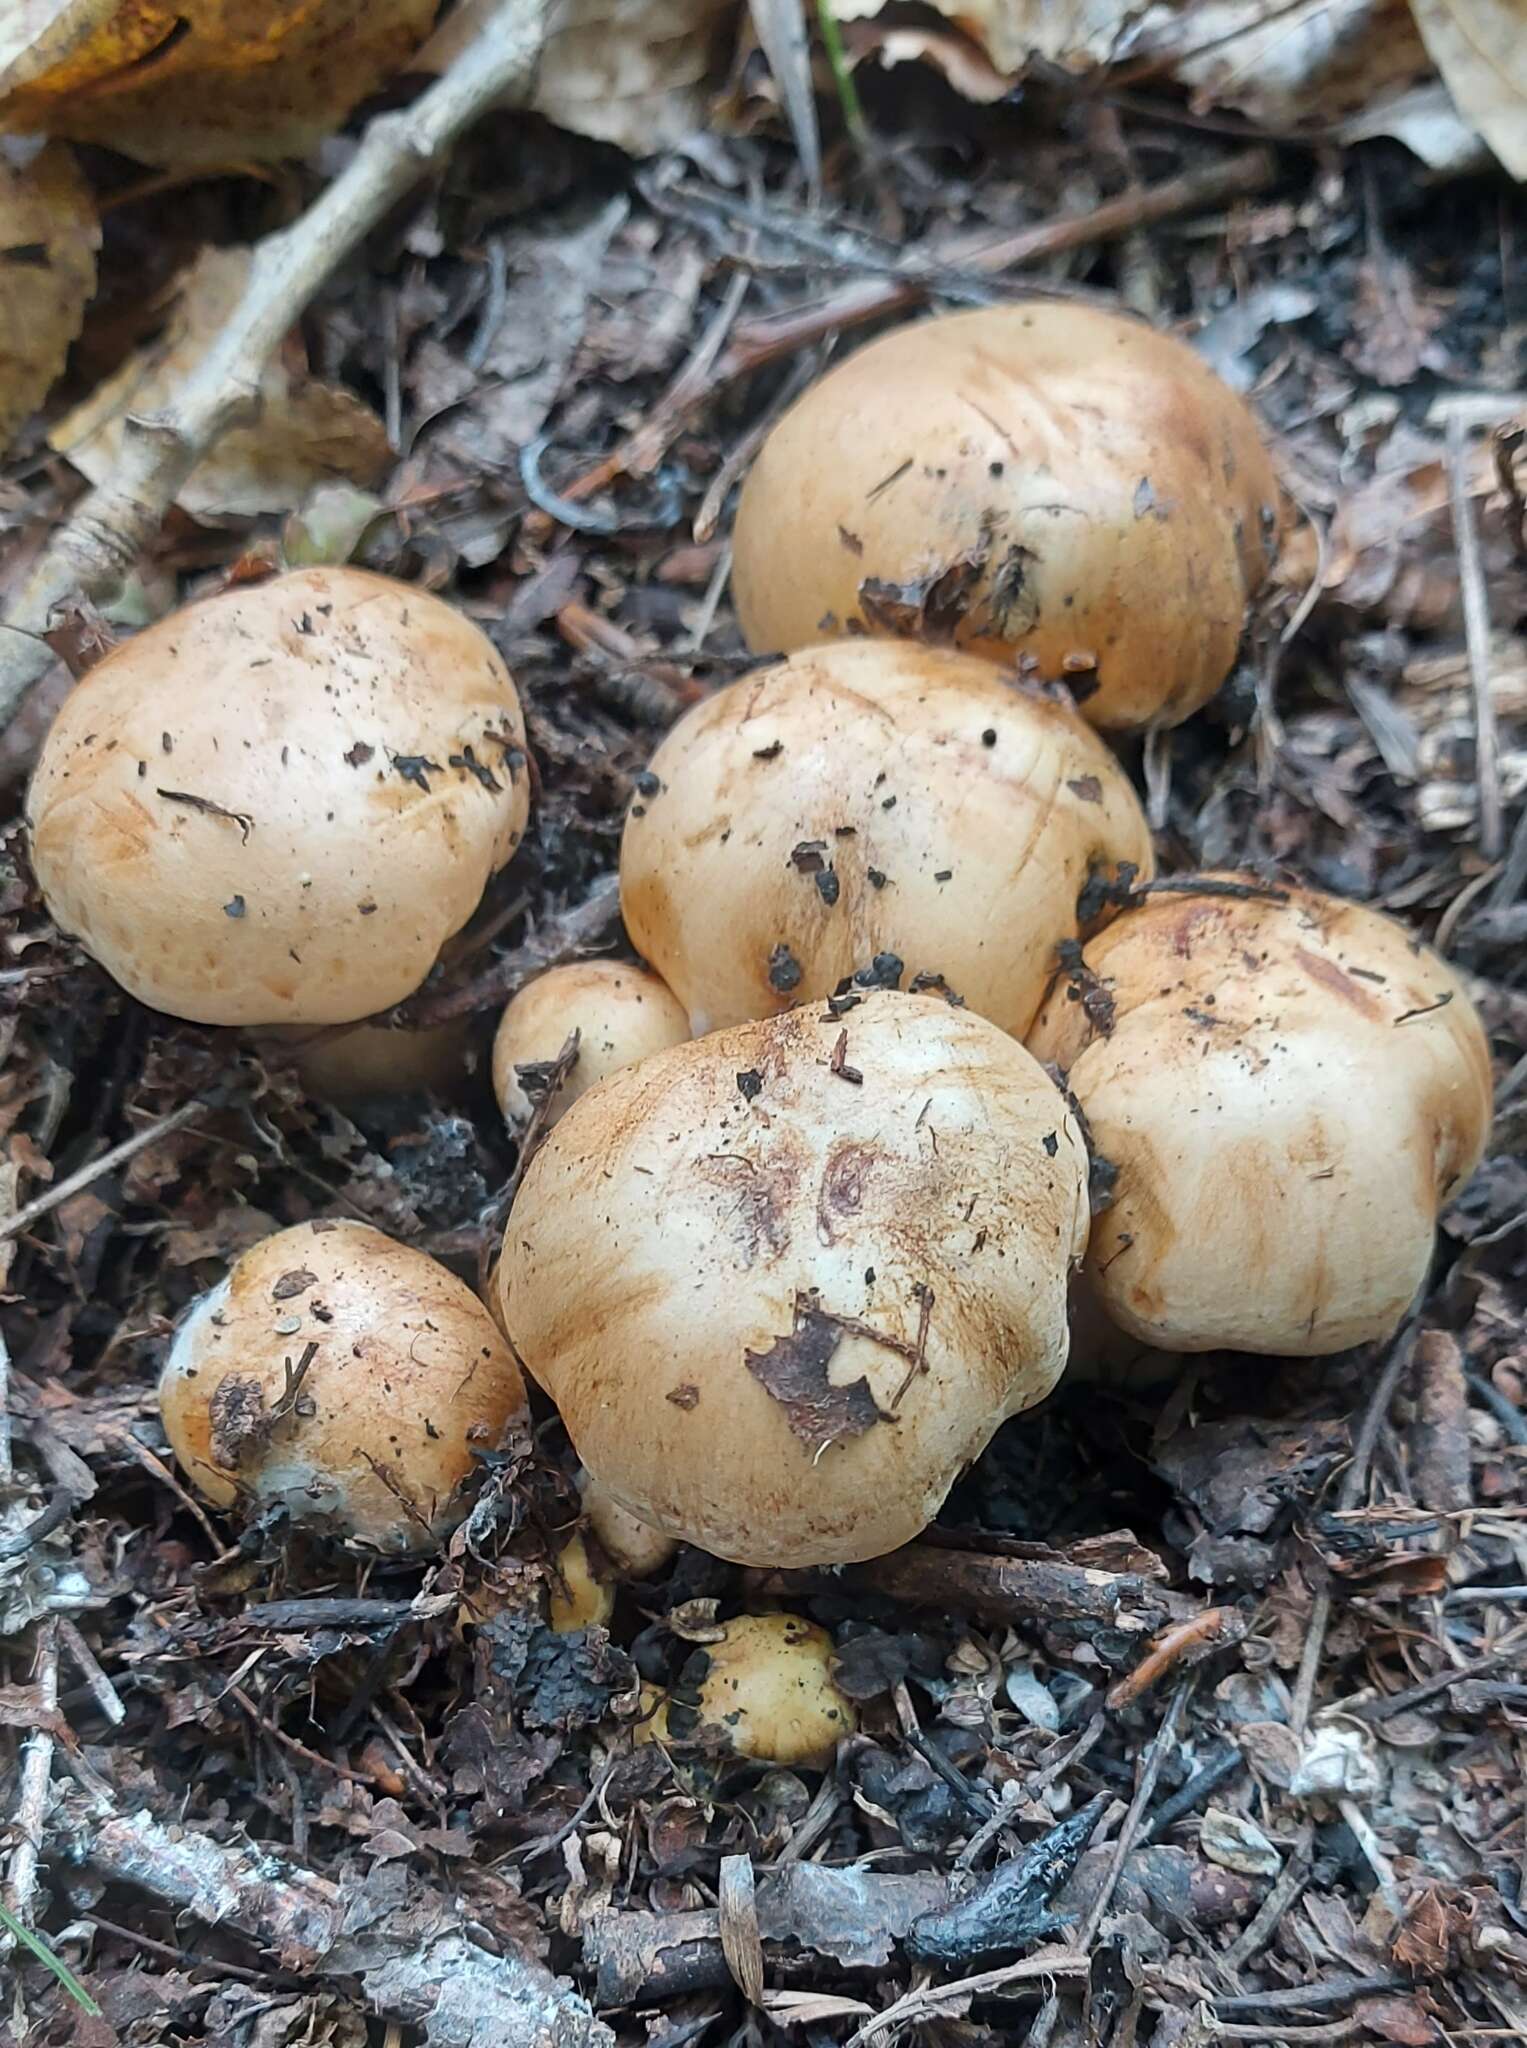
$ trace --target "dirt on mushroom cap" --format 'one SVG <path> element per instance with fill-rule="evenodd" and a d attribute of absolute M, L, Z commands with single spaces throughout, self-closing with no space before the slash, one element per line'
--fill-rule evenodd
<path fill-rule="evenodd" d="M 1279 525 L 1279 490 L 1250 410 L 1186 345 L 1117 314 L 1066 302 L 1031 302 L 914 322 L 864 347 L 806 391 L 767 438 L 744 488 L 735 527 L 734 587 L 746 639 L 758 651 L 792 650 L 844 632 L 904 634 L 1032 663 L 1039 677 L 1072 683 L 1090 722 L 1118 729 L 1184 719 L 1216 690 L 1234 662 L 1248 600 L 1270 567 Z"/>
<path fill-rule="evenodd" d="M 531 1164 L 507 1228 L 498 1283 L 501 1316 L 518 1355 L 557 1403 L 582 1459 L 601 1487 L 635 1515 L 722 1556 L 752 1563 L 802 1564 L 874 1556 L 914 1536 L 1002 1418 L 1044 1396 L 1065 1362 L 1065 1278 L 1087 1239 L 1086 1154 L 1062 1097 L 1022 1048 L 989 1024 L 938 999 L 878 992 L 840 1017 L 815 1005 L 674 1048 L 601 1083 L 568 1112 Z"/>

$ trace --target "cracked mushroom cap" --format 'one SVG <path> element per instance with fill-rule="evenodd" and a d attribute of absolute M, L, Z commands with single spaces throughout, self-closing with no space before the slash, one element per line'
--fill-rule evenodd
<path fill-rule="evenodd" d="M 385 1552 L 432 1548 L 460 1518 L 459 1489 L 526 1405 L 523 1377 L 483 1305 L 440 1263 L 362 1223 L 317 1221 L 282 1230 L 250 1248 L 183 1319 L 161 1376 L 158 1395 L 164 1426 L 177 1458 L 199 1492 L 219 1507 L 283 1505 L 296 1521 L 317 1523 Z"/>
<path fill-rule="evenodd" d="M 1086 1152 L 1061 1095 L 1021 1046 L 985 1021 L 938 998 L 875 992 L 837 1016 L 815 1005 L 682 1044 L 607 1079 L 572 1107 L 531 1162 L 509 1221 L 496 1283 L 502 1320 L 516 1354 L 557 1404 L 580 1457 L 599 1488 L 638 1519 L 725 1558 L 754 1565 L 801 1566 L 876 1557 L 917 1535 L 1002 1420 L 1042 1399 L 1060 1374 L 1067 1350 L 1066 1276 L 1087 1243 Z"/>
<path fill-rule="evenodd" d="M 1392 1334 L 1426 1273 L 1439 1209 L 1467 1180 L 1481 1157 L 1491 1116 L 1491 1064 L 1482 1025 L 1462 985 L 1441 959 L 1385 915 L 1312 891 L 1290 888 L 1280 900 L 1160 893 L 1125 914 L 1086 947 L 1083 982 L 1058 981 L 1027 1042 L 1038 1058 L 1058 1064 L 1088 1120 L 1094 1154 L 1117 1170 L 1112 1203 L 1095 1218 L 1085 1272 L 1105 1312 L 1128 1334 L 1167 1350 L 1319 1356 Z"/>
<path fill-rule="evenodd" d="M 1272 563 L 1280 494 L 1251 410 L 1184 344 L 1125 317 L 1074 303 L 1031 301 L 910 323 L 860 349 L 803 393 L 766 439 L 744 487 L 735 522 L 733 584 L 743 632 L 755 651 L 791 651 L 843 632 L 942 638 L 1007 663 L 1025 657 L 1041 679 L 1070 682 L 1090 722 L 1115 729 L 1181 722 L 1214 693 L 1234 663 L 1247 604 Z"/>
<path fill-rule="evenodd" d="M 894 986 L 898 976 L 939 978 L 974 1010 L 1021 1036 L 1042 1000 L 1058 941 L 1077 936 L 1076 899 L 1095 869 L 1112 875 L 1123 861 L 1152 872 L 1150 830 L 1128 780 L 1104 743 L 1066 706 L 1009 682 L 992 663 L 908 642 L 844 642 L 808 650 L 739 680 L 689 712 L 656 750 L 646 788 L 629 809 L 621 850 L 621 905 L 632 940 L 686 1007 L 696 1034 L 824 996 L 856 972 Z"/>
<path fill-rule="evenodd" d="M 555 966 L 531 981 L 510 1000 L 500 1020 L 492 1051 L 492 1082 L 501 1111 L 512 1128 L 524 1129 L 536 1105 L 522 1084 L 518 1069 L 525 1065 L 554 1072 L 561 1050 L 575 1031 L 578 1035 L 575 1059 L 561 1081 L 547 1116 L 548 1128 L 588 1089 L 611 1073 L 687 1039 L 691 1032 L 682 1006 L 658 976 L 641 967 L 602 959 Z"/>
<path fill-rule="evenodd" d="M 51 914 L 139 1001 L 197 1023 L 254 1025 L 346 1023 L 385 1009 L 415 991 L 521 839 L 529 806 L 524 725 L 513 681 L 489 640 L 463 616 L 425 591 L 352 569 L 308 569 L 231 591 L 176 612 L 115 649 L 80 681 L 61 709 L 43 747 L 26 806 L 34 865 Z"/>

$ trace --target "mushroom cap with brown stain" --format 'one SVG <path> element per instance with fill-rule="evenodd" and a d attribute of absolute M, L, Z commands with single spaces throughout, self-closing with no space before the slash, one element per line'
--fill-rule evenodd
<path fill-rule="evenodd" d="M 578 1032 L 577 1056 L 558 1089 L 545 1121 L 548 1128 L 589 1088 L 613 1072 L 687 1039 L 691 1035 L 684 1009 L 660 977 L 637 965 L 594 959 L 553 967 L 526 984 L 507 1004 L 497 1029 L 492 1050 L 492 1083 L 501 1110 L 510 1126 L 523 1129 L 536 1108 L 515 1071 L 520 1066 L 555 1062 L 569 1037 Z"/>
<path fill-rule="evenodd" d="M 805 391 L 765 440 L 741 495 L 735 526 L 733 584 L 745 638 L 755 651 L 790 651 L 845 632 L 895 633 L 947 641 L 1007 662 L 1025 658 L 1041 679 L 1070 681 L 1089 721 L 1114 730 L 1182 721 L 1214 693 L 1234 663 L 1248 601 L 1268 571 L 1277 538 L 1279 491 L 1251 410 L 1185 344 L 1113 313 L 1068 302 L 1030 302 L 916 321 L 863 347 Z"/>
<path fill-rule="evenodd" d="M 1061 1094 L 1020 1045 L 987 1022 L 938 998 L 877 992 L 837 1018 L 815 1005 L 682 1044 L 608 1078 L 572 1107 L 531 1162 L 508 1223 L 497 1280 L 501 1318 L 517 1356 L 557 1404 L 579 1456 L 601 1489 L 639 1519 L 730 1560 L 796 1567 L 877 1556 L 916 1536 L 1002 1420 L 1044 1398 L 1066 1360 L 1066 1276 L 1086 1245 L 1086 1151 Z"/>
<path fill-rule="evenodd" d="M 1094 1153 L 1118 1169 L 1112 1203 L 1095 1218 L 1085 1270 L 1106 1313 L 1129 1334 L 1163 1349 L 1319 1356 L 1392 1334 L 1428 1269 L 1439 1207 L 1466 1182 L 1482 1154 L 1491 1116 L 1491 1069 L 1485 1034 L 1467 994 L 1447 964 L 1386 915 L 1317 892 L 1290 888 L 1284 901 L 1175 893 L 1156 895 L 1120 917 L 1084 950 L 1092 990 L 1085 1006 L 1060 978 L 1027 1041 L 1032 1052 L 1062 1069 L 1088 1121 Z"/>
<path fill-rule="evenodd" d="M 705 1644 L 690 1663 L 705 1666 L 698 1685 L 698 1725 L 718 1731 L 738 1755 L 784 1767 L 824 1768 L 832 1762 L 837 1743 L 856 1730 L 857 1711 L 833 1680 L 834 1641 L 825 1630 L 796 1614 L 774 1613 L 739 1617 L 721 1624 L 721 1639 Z M 666 1733 L 673 1734 L 671 1700 L 665 1713 Z"/>
<path fill-rule="evenodd" d="M 868 641 L 819 646 L 737 681 L 688 713 L 659 746 L 650 766 L 657 793 L 638 797 L 629 811 L 621 851 L 621 904 L 632 940 L 686 1007 L 696 1034 L 830 994 L 841 981 L 894 954 L 908 980 L 938 976 L 973 1009 L 1021 1036 L 1041 1001 L 1059 941 L 1077 936 L 1076 900 L 1095 868 L 1113 875 L 1121 861 L 1152 872 L 1150 830 L 1127 778 L 1103 742 L 1065 705 L 1014 684 L 989 662 L 908 642 Z"/>
<path fill-rule="evenodd" d="M 83 678 L 63 704 L 43 747 L 26 805 L 34 865 L 51 913 L 136 998 L 167 1013 L 207 1024 L 336 1023 L 367 1017 L 413 994 L 521 839 L 529 806 L 523 719 L 512 679 L 491 643 L 468 619 L 425 591 L 356 570 L 313 568 L 233 590 L 176 612 L 118 647 Z"/>
<path fill-rule="evenodd" d="M 237 1259 L 226 1279 L 194 1305 L 178 1331 L 158 1384 L 162 1419 L 176 1457 L 200 1493 L 217 1505 L 285 1506 L 295 1521 L 317 1523 L 385 1552 L 433 1548 L 461 1516 L 460 1488 L 527 1405 L 522 1376 L 486 1309 L 466 1286 L 437 1261 L 360 1222 L 303 1223 L 265 1238 Z M 316 1347 L 293 1395 L 288 1386 L 310 1345 Z"/>

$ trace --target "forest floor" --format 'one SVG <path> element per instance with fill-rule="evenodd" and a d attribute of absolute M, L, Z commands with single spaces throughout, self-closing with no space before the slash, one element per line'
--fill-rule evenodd
<path fill-rule="evenodd" d="M 820 209 L 777 122 L 754 116 L 646 165 L 532 119 L 492 116 L 329 284 L 303 323 L 309 361 L 383 415 L 398 454 L 361 559 L 449 595 L 493 635 L 522 691 L 538 783 L 530 836 L 423 999 L 472 986 L 478 1063 L 457 1097 L 333 1109 L 233 1040 L 136 1007 L 48 924 L 29 878 L 18 810 L 50 688 L 0 744 L 9 813 L 0 976 L 0 1185 L 11 1213 L 86 1168 L 86 1183 L 7 1238 L 2 1253 L 11 1422 L 0 1507 L 2 1828 L 24 1794 L 23 1746 L 50 1774 L 37 1929 L 96 2010 L 29 1956 L 11 1973 L 0 2043 L 395 2046 L 424 2038 L 407 2008 L 368 2017 L 364 1967 L 247 1887 L 293 1880 L 239 1856 L 257 1844 L 358 1925 L 544 1960 L 630 2045 L 887 2039 L 916 2022 L 926 2043 L 1439 2042 L 1523 2037 L 1527 2024 L 1527 1626 L 1527 952 L 1527 542 L 1506 421 L 1525 381 L 1524 210 L 1503 174 L 1433 180 L 1398 143 L 1269 144 L 1235 197 L 1215 177 L 1263 139 L 1170 98 L 1044 90 L 974 109 L 935 74 L 903 67 L 867 90 L 873 160 L 832 141 Z M 633 785 L 666 725 L 746 664 L 725 583 L 734 485 L 781 403 L 856 337 L 811 316 L 759 326 L 865 278 L 906 278 L 949 235 L 1043 225 L 1185 176 L 1209 196 L 1126 234 L 1082 235 L 999 276 L 940 274 L 939 305 L 1055 290 L 1128 305 L 1187 334 L 1257 407 L 1301 517 L 1225 692 L 1131 769 L 1152 800 L 1165 868 L 1243 865 L 1386 907 L 1442 948 L 1467 978 L 1490 1032 L 1500 1087 L 1491 1155 L 1444 1220 L 1420 1329 L 1400 1350 L 1299 1363 L 1210 1356 L 1159 1392 L 1068 1390 L 1006 1427 L 947 1504 L 924 1587 L 802 1578 L 789 1603 L 833 1630 L 860 1725 L 827 1774 L 768 1769 L 697 1747 L 631 1744 L 635 1679 L 674 1680 L 714 1622 L 760 1597 L 748 1573 L 693 1551 L 619 1599 L 607 1637 L 543 1627 L 550 1558 L 578 1514 L 572 1451 L 543 1407 L 530 1460 L 492 1471 L 489 1503 L 441 1560 L 381 1563 L 203 1512 L 171 1469 L 153 1389 L 174 1320 L 251 1240 L 310 1215 L 357 1215 L 470 1271 L 514 1162 L 480 1057 L 524 944 L 553 952 L 615 853 Z M 102 287 L 69 374 L 77 397 L 148 333 L 157 293 L 202 245 L 247 242 L 292 209 L 283 181 L 230 175 L 164 189 L 106 157 Z M 1041 1838 L 1070 1871 L 996 1970 L 977 1932 L 933 1969 L 905 1955 L 908 1919 Z M 172 515 L 147 575 L 188 598 L 273 561 L 280 522 Z M 35 431 L 0 477 L 0 574 L 13 578 L 81 485 Z M 226 1846 L 223 1902 L 165 1874 L 173 1839 L 70 1854 L 109 1810 Z M 1476 753 L 1459 521 L 1476 532 L 1496 742 Z M 1502 805 L 1501 841 L 1480 828 L 1481 786 Z M 1090 1808 L 1091 1848 L 1050 1832 Z"/>

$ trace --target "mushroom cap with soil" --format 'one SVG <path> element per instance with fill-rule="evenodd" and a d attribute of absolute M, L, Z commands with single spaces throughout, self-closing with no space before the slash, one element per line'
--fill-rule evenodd
<path fill-rule="evenodd" d="M 536 1065 L 551 1074 L 568 1039 L 577 1032 L 576 1057 L 559 1084 L 545 1121 L 548 1128 L 590 1087 L 612 1073 L 690 1037 L 685 1010 L 658 976 L 639 966 L 607 960 L 590 960 L 553 967 L 526 984 L 508 1003 L 498 1025 L 492 1052 L 492 1083 L 501 1111 L 512 1128 L 524 1129 L 537 1107 L 516 1069 Z"/>
<path fill-rule="evenodd" d="M 774 1613 L 736 1618 L 720 1624 L 720 1639 L 704 1644 L 687 1663 L 678 1685 L 637 1728 L 638 1740 L 677 1739 L 682 1733 L 716 1731 L 737 1755 L 785 1767 L 826 1768 L 839 1742 L 857 1727 L 857 1711 L 833 1680 L 834 1641 L 825 1630 L 796 1614 Z M 692 1686 L 693 1706 L 678 1696 Z"/>
<path fill-rule="evenodd" d="M 839 1013 L 816 1005 L 684 1043 L 609 1078 L 575 1104 L 531 1161 L 508 1223 L 497 1280 L 500 1316 L 517 1356 L 557 1404 L 579 1456 L 599 1487 L 638 1519 L 727 1559 L 754 1565 L 801 1566 L 876 1557 L 916 1536 L 1003 1419 L 1044 1398 L 1066 1361 L 1068 1273 L 1085 1248 L 1088 1225 L 1086 1150 L 1060 1092 L 1020 1045 L 986 1021 L 937 997 L 873 992 Z"/>
<path fill-rule="evenodd" d="M 1121 315 L 1068 301 L 1028 301 L 906 324 L 855 352 L 797 399 L 763 444 L 738 503 L 732 580 L 744 636 L 755 651 L 790 651 L 838 634 L 866 632 L 945 640 L 1010 663 L 1022 657 L 1041 679 L 1070 681 L 1089 721 L 1108 729 L 1179 723 L 1215 692 L 1235 661 L 1248 599 L 1264 579 L 1277 542 L 1279 490 L 1250 408 L 1184 344 Z"/>
<path fill-rule="evenodd" d="M 1065 705 L 1013 683 L 989 662 L 909 642 L 846 641 L 808 650 L 737 681 L 688 713 L 660 745 L 626 823 L 621 852 L 621 902 L 630 937 L 686 1008 L 696 1034 L 828 995 L 849 976 L 941 980 L 973 1009 L 1020 1036 L 1041 1002 L 1059 941 L 1077 936 L 1077 897 L 1096 870 L 1111 876 L 1122 862 L 1152 872 L 1150 831 L 1130 783 L 1102 740 Z"/>
<path fill-rule="evenodd" d="M 521 839 L 529 806 L 524 724 L 513 681 L 490 641 L 460 613 L 427 592 L 355 569 L 308 569 L 239 588 L 182 609 L 121 645 L 84 676 L 63 704 L 43 747 L 26 805 L 34 865 L 51 914 L 132 994 L 150 1006 L 199 1023 L 252 1025 L 345 1023 L 382 1011 L 415 991 Z"/>
<path fill-rule="evenodd" d="M 1190 893 L 1155 893 L 1085 946 L 1083 977 L 1058 980 L 1028 1040 L 1031 1051 L 1060 1069 L 1087 1119 L 1094 1156 L 1117 1170 L 1111 1203 L 1094 1220 L 1085 1274 L 1106 1314 L 1130 1335 L 1165 1350 L 1320 1356 L 1392 1334 L 1428 1270 L 1439 1208 L 1466 1182 L 1481 1156 L 1491 1117 L 1491 1062 L 1481 1022 L 1452 969 L 1388 916 L 1314 891 L 1290 888 L 1279 897 L 1191 893 L 1195 880 L 1222 890 L 1250 877 L 1184 878 Z"/>
<path fill-rule="evenodd" d="M 459 1489 L 526 1406 L 524 1379 L 496 1327 L 478 1298 L 440 1263 L 360 1222 L 317 1222 L 295 1225 L 253 1245 L 183 1319 L 161 1374 L 158 1401 L 170 1445 L 198 1492 L 218 1506 L 284 1507 L 297 1522 L 318 1524 L 381 1551 L 404 1552 L 432 1548 L 460 1517 Z"/>

